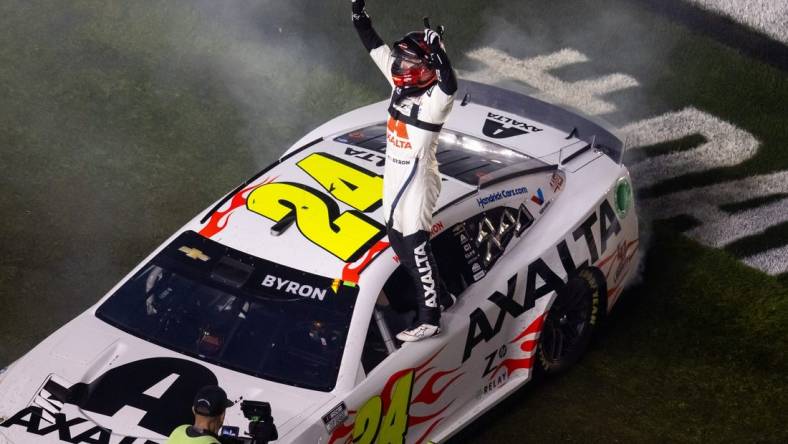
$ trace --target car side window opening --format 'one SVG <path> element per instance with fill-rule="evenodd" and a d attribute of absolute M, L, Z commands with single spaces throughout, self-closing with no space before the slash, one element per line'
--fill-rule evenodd
<path fill-rule="evenodd" d="M 402 274 L 395 271 L 380 294 L 371 318 L 362 353 L 362 365 L 366 374 L 370 373 L 373 369 L 401 346 L 401 342 L 395 338 L 393 332 L 400 331 L 410 325 L 415 318 L 416 303 L 413 289 L 407 290 L 403 287 L 393 286 L 394 282 L 403 280 Z M 390 299 L 387 295 L 396 290 L 398 295 L 408 295 L 404 298 L 394 297 Z M 394 301 L 399 299 L 395 305 L 391 305 Z M 408 293 L 398 293 L 401 291 L 408 291 Z M 409 297 L 413 301 L 406 301 Z"/>
<path fill-rule="evenodd" d="M 468 286 L 484 277 L 500 258 L 513 238 L 520 235 L 533 224 L 534 217 L 523 204 L 518 208 L 502 206 L 482 212 L 445 230 L 431 241 L 441 278 L 453 294 L 460 295 Z"/>
<path fill-rule="evenodd" d="M 498 261 L 513 238 L 520 235 L 533 224 L 534 218 L 525 206 L 521 204 L 520 208 L 498 207 L 478 214 L 445 230 L 431 241 L 439 271 L 439 275 L 449 291 L 460 297 L 466 288 L 483 277 Z M 381 362 L 402 344 L 391 336 L 391 331 L 399 331 L 410 326 L 416 315 L 417 305 L 414 279 L 401 266 L 396 268 L 384 285 L 377 302 L 370 323 L 362 355 L 363 370 L 368 374 Z"/>

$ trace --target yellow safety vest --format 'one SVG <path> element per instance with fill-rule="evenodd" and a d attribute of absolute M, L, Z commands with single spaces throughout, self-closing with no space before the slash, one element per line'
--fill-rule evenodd
<path fill-rule="evenodd" d="M 166 442 L 166 444 L 219 444 L 219 441 L 214 437 L 210 435 L 204 435 L 196 437 L 191 437 L 187 435 L 187 429 L 192 426 L 187 424 L 178 427 L 173 431 Z"/>

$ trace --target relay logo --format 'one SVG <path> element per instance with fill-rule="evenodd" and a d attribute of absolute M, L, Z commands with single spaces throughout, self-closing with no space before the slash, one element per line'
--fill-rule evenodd
<path fill-rule="evenodd" d="M 536 194 L 531 197 L 531 200 L 535 203 L 540 206 L 544 204 L 544 197 L 541 188 L 538 188 Z"/>
<path fill-rule="evenodd" d="M 487 205 L 499 200 L 511 197 L 518 195 L 527 193 L 528 191 L 526 187 L 519 187 L 521 188 L 508 189 L 497 192 L 481 198 L 477 198 L 477 202 L 479 207 L 483 208 Z"/>

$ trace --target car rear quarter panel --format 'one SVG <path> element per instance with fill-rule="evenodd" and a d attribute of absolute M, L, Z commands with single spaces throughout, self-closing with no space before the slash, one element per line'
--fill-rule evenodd
<path fill-rule="evenodd" d="M 542 318 L 569 274 L 581 266 L 598 266 L 608 280 L 607 286 L 612 304 L 637 265 L 637 218 L 633 208 L 624 215 L 616 211 L 615 185 L 621 176 L 629 180 L 627 170 L 606 157 L 596 157 L 589 153 L 594 160 L 581 169 L 567 175 L 561 196 L 544 205 L 549 207 L 539 221 L 514 244 L 484 278 L 467 288 L 455 306 L 443 315 L 441 336 L 420 342 L 407 344 L 380 364 L 344 398 L 349 414 L 345 422 L 326 436 L 327 442 L 349 442 L 355 433 L 366 438 L 399 431 L 406 434 L 407 442 L 439 441 L 447 438 L 530 379 Z M 476 200 L 477 195 L 471 195 L 463 202 L 437 216 L 446 228 L 479 210 Z M 404 416 L 407 426 L 402 430 L 391 427 Z"/>

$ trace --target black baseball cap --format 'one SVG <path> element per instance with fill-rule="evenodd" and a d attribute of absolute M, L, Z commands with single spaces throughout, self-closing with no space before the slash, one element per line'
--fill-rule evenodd
<path fill-rule="evenodd" d="M 221 415 L 227 408 L 235 405 L 227 397 L 226 392 L 218 386 L 214 385 L 210 385 L 200 389 L 194 399 L 193 407 L 195 412 L 199 415 L 213 417 Z"/>

